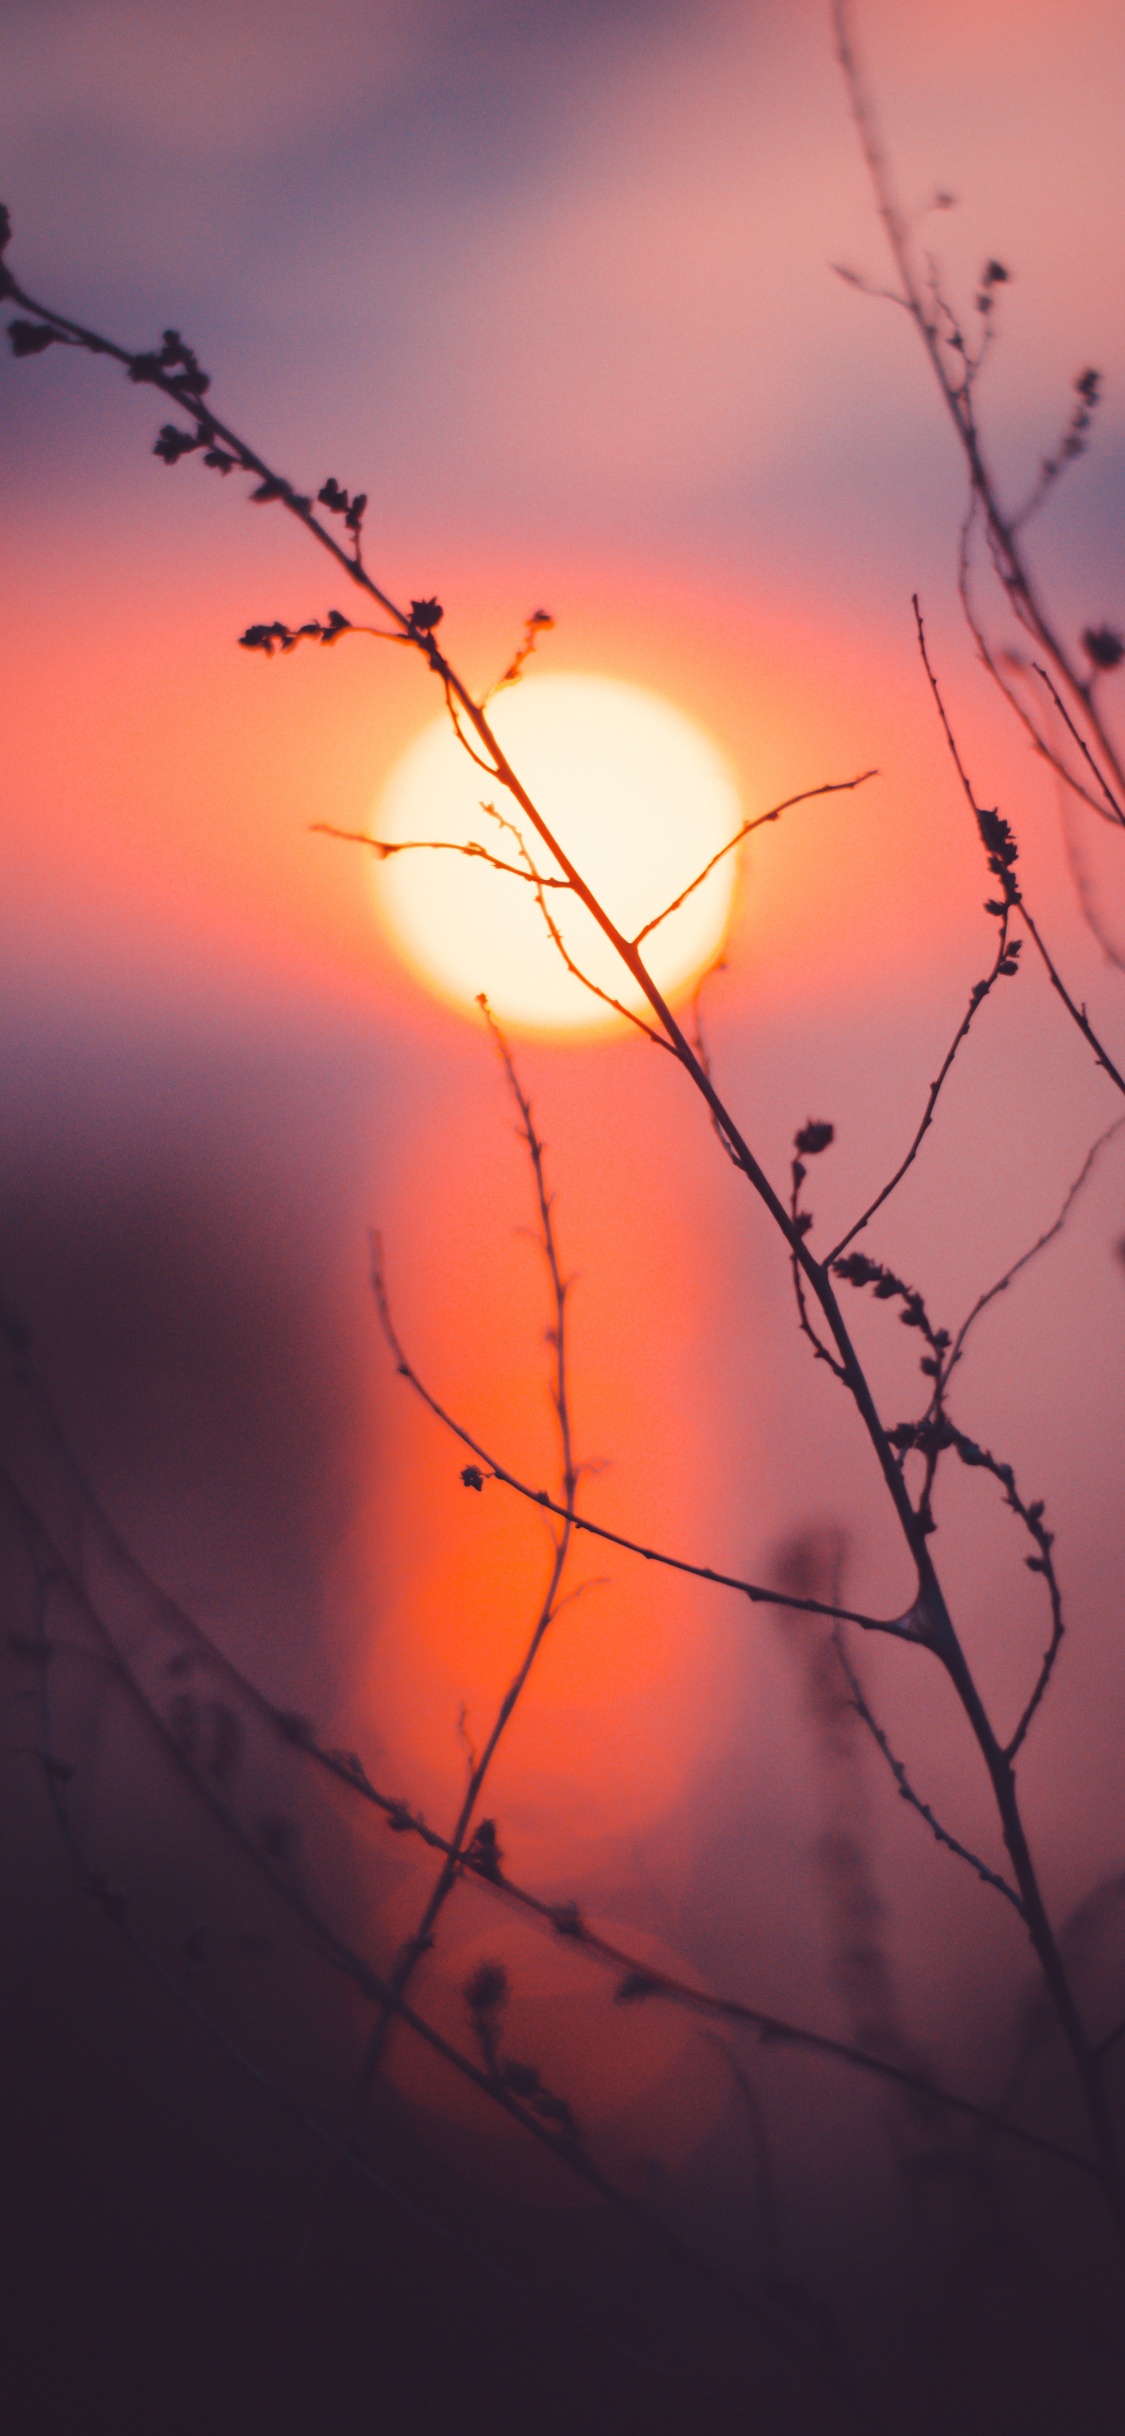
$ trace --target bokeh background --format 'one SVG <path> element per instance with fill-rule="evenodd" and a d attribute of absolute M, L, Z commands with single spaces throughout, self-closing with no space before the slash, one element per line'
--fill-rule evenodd
<path fill-rule="evenodd" d="M 886 270 L 823 10 L 811 0 L 0 5 L 0 142 L 20 280 L 130 345 L 177 323 L 212 374 L 219 411 L 303 486 L 367 488 L 368 561 L 398 597 L 438 593 L 449 647 L 471 682 L 501 667 L 540 602 L 557 620 L 545 665 L 619 675 L 668 694 L 711 732 L 738 772 L 747 810 L 877 763 L 880 780 L 810 807 L 756 842 L 743 872 L 729 971 L 708 987 L 715 1070 L 767 1166 L 783 1174 L 794 1128 L 830 1116 L 839 1141 L 816 1175 L 816 1209 L 837 1232 L 899 1156 L 976 974 L 986 968 L 980 858 L 922 682 L 909 596 L 920 598 L 980 797 L 1015 820 L 1032 899 L 1081 998 L 1120 1037 L 1121 981 L 1084 928 L 1050 779 L 1003 715 L 959 624 L 954 579 L 961 469 L 914 333 L 892 305 L 869 301 L 830 269 Z M 297 621 L 340 600 L 341 584 L 279 512 L 149 453 L 161 415 L 106 366 L 61 352 L 2 367 L 3 893 L 0 1280 L 104 1505 L 156 1577 L 281 1704 L 444 1820 L 527 1623 L 535 1519 L 464 1496 L 455 1452 L 392 1377 L 367 1291 L 366 1228 L 383 1232 L 399 1324 L 425 1375 L 495 1450 L 538 1481 L 552 1465 L 535 1249 L 517 1236 L 532 1215 L 502 1082 L 479 1028 L 422 996 L 380 940 L 368 872 L 309 823 L 364 827 L 384 774 L 433 709 L 425 671 L 357 642 L 267 663 L 235 638 L 252 621 Z M 24 2134 L 7 2215 L 27 2327 L 45 2299 L 71 2332 L 22 2350 L 26 2428 L 52 2431 L 91 2387 L 109 2425 L 698 2425 L 334 2193 L 310 2264 L 301 2247 L 314 2170 L 70 1892 L 35 1766 L 12 1727 L 6 1763 L 14 2085 Z M 997 2074 L 1028 1982 L 1017 1937 L 858 1755 L 827 1797 L 823 1705 L 801 1655 L 733 1601 L 598 1560 L 497 1767 L 494 1801 L 513 1866 L 766 2005 L 847 2029 L 826 1835 L 861 1843 L 884 1915 L 903 2030 L 948 2074 Z M 639 1538 L 759 1575 L 794 1534 L 842 1527 L 861 1604 L 906 1603 L 863 1445 L 794 1338 L 784 1267 L 695 1110 L 643 1043 L 527 1044 L 521 1052 L 559 1190 L 559 1231 L 576 1272 L 573 1396 L 597 1512 Z M 1035 560 L 1067 632 L 1121 614 L 1125 232 L 1118 203 L 1123 84 L 1119 10 L 867 0 L 858 23 L 904 195 L 959 198 L 933 225 L 952 293 L 966 299 L 988 254 L 1014 274 L 983 394 L 994 462 L 1018 497 L 1087 363 L 1106 381 L 1096 442 L 1036 530 Z M 1025 1771 L 1032 1825 L 1061 1912 L 1120 1864 L 1122 1153 L 1111 1145 L 1065 1238 L 983 1324 L 959 1407 L 1049 1504 L 1074 1630 Z M 932 1139 L 873 1243 L 953 1321 L 1053 1217 L 1093 1137 L 1116 1113 L 1104 1084 L 1030 971 L 985 1009 Z M 786 2259 L 852 2310 L 886 2380 L 908 2374 L 925 2242 L 904 2262 L 894 2158 L 838 2080 L 774 2090 L 792 2205 Z M 983 1680 L 1001 1710 L 1019 1701 L 1042 1623 L 1021 1554 L 968 1489 L 950 1499 L 946 1574 Z M 982 1793 L 938 1687 L 891 1651 L 870 1662 L 883 1715 L 959 1831 L 997 1855 Z M 724 2257 L 741 2255 L 721 2072 L 688 2145 L 692 2199 Z M 887 1403 L 914 1396 L 908 1344 L 872 1312 L 856 1323 Z M 1016 2301 L 992 2413 L 1040 2407 Z M 1119 871 L 1083 828 L 1070 840 L 1110 923 L 1125 921 Z M 181 1835 L 170 1781 L 147 1779 L 136 1835 Z M 487 2200 L 448 2163 L 442 2204 L 479 2228 Z M 1042 2336 L 1073 2393 L 1071 2332 Z"/>

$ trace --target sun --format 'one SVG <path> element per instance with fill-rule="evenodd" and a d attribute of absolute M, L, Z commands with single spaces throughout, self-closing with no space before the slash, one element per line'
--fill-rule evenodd
<path fill-rule="evenodd" d="M 554 833 L 621 931 L 630 938 L 663 911 L 736 834 L 743 818 L 734 776 L 716 745 L 689 717 L 658 695 L 615 679 L 574 673 L 530 677 L 498 697 L 488 714 L 503 750 Z M 411 851 L 373 864 L 379 918 L 401 958 L 434 994 L 465 1011 L 483 990 L 500 1019 L 522 1030 L 576 1035 L 618 1026 L 622 1020 L 568 971 L 527 882 L 460 853 Z M 386 842 L 424 839 L 477 844 L 504 861 L 520 864 L 519 842 L 494 815 L 520 826 L 519 807 L 468 758 L 445 716 L 424 729 L 397 763 L 380 797 L 373 834 Z M 681 994 L 718 952 L 729 920 L 736 858 L 732 853 L 644 943 L 646 962 L 665 997 Z M 592 918 L 567 890 L 552 887 L 545 898 L 571 958 L 591 980 L 636 1011 L 646 1002 Z M 558 877 L 558 868 L 525 821 L 521 831 L 541 873 Z"/>

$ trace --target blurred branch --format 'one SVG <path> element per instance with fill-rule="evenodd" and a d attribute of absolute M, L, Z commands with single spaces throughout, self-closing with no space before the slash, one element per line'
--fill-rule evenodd
<path fill-rule="evenodd" d="M 1125 1096 L 1125 1080 L 1081 1009 L 1071 997 L 1051 957 L 1014 873 L 1019 851 L 1010 825 L 997 811 L 979 806 L 957 745 L 928 652 L 921 612 L 916 595 L 913 603 L 920 655 L 961 786 L 975 820 L 990 870 L 1003 891 L 1003 910 L 1016 911 L 1037 949 L 1052 986 L 1101 1067 L 1118 1090 Z"/>
<path fill-rule="evenodd" d="M 795 2045 L 899 2085 L 1088 2174 L 1097 2173 L 1092 2161 L 983 2105 L 849 2043 L 799 2025 L 734 1998 L 710 1993 L 649 1964 L 589 1926 L 576 1904 L 541 1899 L 508 1877 L 501 1864 L 484 1871 L 467 1851 L 459 1862 L 493 1898 L 513 1905 L 614 1973 L 627 2001 L 661 2000 L 755 2032 L 765 2044 Z M 268 1857 L 241 1837 L 227 1810 L 215 1800 L 151 1703 L 116 1645 L 88 1591 L 49 1536 L 7 1471 L 0 1469 L 0 1481 L 35 1561 L 39 1580 L 68 1590 L 103 1645 L 114 1677 L 122 1683 L 146 1725 L 223 1829 L 234 1834 L 248 1860 L 287 1908 L 295 1908 L 334 1962 L 369 1996 L 379 1996 L 384 1985 L 366 1963 L 340 1945 L 315 1912 L 304 1910 L 292 1884 L 270 1867 Z M 398 1832 L 410 1832 L 447 1856 L 453 1845 L 399 1801 L 380 1792 L 354 1760 L 323 1749 L 309 1733 L 296 1737 L 299 1752 L 331 1774 L 346 1791 L 378 1807 Z M 288 1736 L 291 1724 L 179 1609 L 175 1611 L 223 1670 L 235 1677 L 274 1725 Z M 41 1752 L 55 1810 L 73 1770 L 56 1749 L 48 1727 Z M 122 1905 L 83 1865 L 83 1875 L 116 1925 L 128 1925 Z M 42 1613 L 35 1631 L 45 1657 L 60 1647 L 57 1637 L 48 1638 Z M 47 1669 L 37 1665 L 40 1703 L 45 1697 Z M 157 1965 L 174 1994 L 183 1990 Z M 407 2026 L 416 2027 L 409 2009 L 400 2007 Z"/>
<path fill-rule="evenodd" d="M 923 1115 L 906 1155 L 889 1181 L 826 1256 L 826 1265 L 832 1266 L 895 1191 L 912 1165 L 932 1123 L 940 1095 L 958 1052 L 970 1029 L 977 1013 L 1001 975 L 1011 975 L 1015 969 L 1009 944 L 1010 907 L 1005 903 L 1000 909 L 998 942 L 992 966 L 988 974 L 973 986 L 965 1014 L 955 1034 L 936 1077 L 931 1083 Z"/>
<path fill-rule="evenodd" d="M 1099 1135 L 1090 1148 L 1079 1172 L 1069 1187 L 1055 1220 L 994 1284 L 979 1296 L 954 1338 L 945 1371 L 946 1383 L 961 1359 L 968 1335 L 983 1312 L 999 1295 L 1007 1290 L 1014 1281 L 1062 1231 L 1073 1208 L 1090 1177 L 1103 1149 L 1125 1128 L 1125 1117 L 1120 1117 Z"/>
<path fill-rule="evenodd" d="M 488 1876 L 501 1860 L 494 1822 L 484 1819 L 470 1832 L 491 1764 L 557 1611 L 573 1530 L 571 1517 L 576 1481 L 568 1393 L 566 1315 L 569 1281 L 564 1277 L 559 1259 L 553 1216 L 553 1199 L 546 1182 L 543 1146 L 504 1035 L 485 1004 L 484 1011 L 516 1110 L 534 1181 L 542 1248 L 548 1273 L 553 1318 L 548 1337 L 553 1353 L 552 1397 L 558 1433 L 562 1490 L 562 1516 L 553 1544 L 547 1584 L 523 1656 L 500 1703 L 482 1751 L 471 1768 L 466 1791 L 447 1852 L 413 1937 L 405 1945 L 391 1979 L 391 1998 L 383 2006 L 368 2043 L 359 2084 L 360 2098 L 378 2069 L 397 2005 L 434 1940 L 439 1920 L 458 1877 L 463 1854 L 476 1850 L 477 1866 Z"/>
<path fill-rule="evenodd" d="M 923 1819 L 936 1841 L 966 1863 L 984 1883 L 1005 1896 L 1022 1918 L 1026 1919 L 1024 1906 L 1016 1890 L 969 1848 L 943 1827 L 931 1808 L 917 1793 L 911 1784 L 904 1764 L 895 1755 L 886 1734 L 871 1709 L 837 1626 L 832 1639 L 848 1684 L 851 1704 L 880 1751 L 897 1785 L 900 1796 Z"/>
<path fill-rule="evenodd" d="M 1053 627 L 1022 554 L 1019 532 L 1067 467 L 1084 452 L 1101 391 L 1101 374 L 1088 367 L 1074 381 L 1075 404 L 1059 444 L 1042 462 L 1038 481 L 1021 509 L 1006 515 L 985 455 L 975 404 L 975 385 L 994 333 L 996 297 L 1012 276 L 1004 264 L 990 259 L 982 270 L 975 299 L 979 338 L 972 345 L 942 290 L 937 265 L 928 257 L 924 271 L 916 260 L 913 227 L 899 204 L 877 112 L 855 48 L 850 0 L 833 0 L 834 39 L 852 116 L 899 283 L 894 301 L 904 306 L 918 331 L 965 461 L 971 497 L 961 544 L 961 593 L 968 621 L 986 668 L 1021 719 L 1036 748 L 1074 793 L 1102 808 L 1000 671 L 996 648 L 989 643 L 970 601 L 969 545 L 972 530 L 979 513 L 991 564 L 1011 613 L 1048 665 L 1072 712 L 1067 722 L 1115 825 L 1125 827 L 1125 767 L 1095 698 L 1098 678 L 1125 660 L 1125 642 L 1112 628 L 1087 626 L 1081 640 L 1089 670 L 1087 676 Z M 859 275 L 844 272 L 854 285 L 871 288 Z"/>

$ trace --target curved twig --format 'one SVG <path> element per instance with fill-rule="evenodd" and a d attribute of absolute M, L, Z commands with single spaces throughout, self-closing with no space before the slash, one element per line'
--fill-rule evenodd
<path fill-rule="evenodd" d="M 1001 914 L 997 949 L 990 972 L 973 986 L 966 1012 L 954 1036 L 937 1075 L 931 1083 L 923 1115 L 906 1155 L 891 1178 L 840 1240 L 825 1257 L 830 1267 L 865 1228 L 876 1213 L 893 1194 L 915 1160 L 933 1120 L 940 1095 L 958 1052 L 970 1029 L 977 1013 L 1002 973 L 1011 972 L 1009 940 L 1010 909 L 1005 903 Z"/>
<path fill-rule="evenodd" d="M 803 803 L 831 794 L 854 790 L 880 773 L 872 768 L 846 782 L 828 782 L 790 797 L 763 814 L 746 820 L 733 837 L 713 855 L 705 866 L 677 896 L 635 934 L 632 943 L 636 949 L 656 929 L 682 906 L 704 882 L 721 861 L 757 830 L 778 820 L 783 813 Z"/>
<path fill-rule="evenodd" d="M 959 779 L 989 857 L 989 867 L 1003 888 L 1005 904 L 1017 910 L 1024 926 L 1033 941 L 1052 986 L 1101 1067 L 1118 1090 L 1125 1096 L 1125 1079 L 1091 1025 L 1085 1011 L 1072 998 L 1055 965 L 1013 872 L 1017 853 L 1008 823 L 1000 823 L 1008 842 L 1001 859 L 988 849 L 998 821 L 998 814 L 978 805 L 953 732 L 929 656 L 920 608 L 916 595 L 913 603 L 920 653 L 934 700 Z"/>
<path fill-rule="evenodd" d="M 984 1883 L 1003 1895 L 1026 1922 L 1026 1911 L 1020 1896 L 1012 1886 L 941 1824 L 931 1808 L 916 1792 L 910 1782 L 904 1763 L 897 1758 L 885 1732 L 872 1712 L 837 1626 L 833 1635 L 837 1655 L 849 1687 L 851 1704 L 879 1749 L 896 1783 L 900 1796 L 923 1819 L 937 1842 L 966 1863 Z"/>
<path fill-rule="evenodd" d="M 978 504 L 995 572 L 1014 616 L 1048 660 L 1087 726 L 1114 784 L 1106 793 L 1125 797 L 1125 768 L 1096 704 L 1091 683 L 1085 681 L 1041 605 L 1020 549 L 1019 530 L 1028 509 L 1007 517 L 1000 506 L 998 489 L 986 462 L 973 399 L 974 380 L 988 343 L 992 306 L 991 292 L 981 304 L 984 343 L 974 358 L 941 291 L 932 261 L 925 287 L 914 260 L 911 228 L 898 202 L 876 110 L 860 65 L 850 23 L 850 0 L 832 0 L 835 45 L 853 119 L 902 293 L 895 301 L 905 303 L 921 339 L 965 459 L 972 501 Z M 1086 792 L 1021 711 L 1038 747 L 1072 788 Z M 1095 403 L 1098 376 L 1087 372 L 1075 384 L 1080 396 L 1093 384 L 1085 404 Z M 983 280 L 1008 277 L 1002 265 L 990 265 Z M 986 651 L 985 663 L 996 677 L 995 658 Z M 1113 818 L 1125 825 L 1118 800 Z M 1010 688 L 1001 687 L 1011 702 Z"/>
<path fill-rule="evenodd" d="M 489 1476 L 528 1502 L 601 1541 L 641 1558 L 719 1587 L 738 1591 L 753 1604 L 776 1606 L 851 1623 L 865 1630 L 887 1633 L 899 1639 L 914 1637 L 914 1610 L 901 1618 L 883 1619 L 808 1598 L 799 1597 L 677 1557 L 634 1540 L 562 1505 L 547 1491 L 531 1487 L 497 1460 L 471 1432 L 451 1415 L 424 1382 L 404 1350 L 391 1313 L 382 1260 L 381 1240 L 374 1234 L 370 1237 L 372 1286 L 383 1331 L 398 1371 L 442 1425 L 478 1458 L 483 1471 L 469 1465 L 462 1474 L 466 1486 L 479 1490 Z"/>
<path fill-rule="evenodd" d="M 543 875 L 495 856 L 476 841 L 461 842 L 439 839 L 415 839 L 389 841 L 373 837 L 369 833 L 344 829 L 328 822 L 319 821 L 308 823 L 309 834 L 324 834 L 340 841 L 365 846 L 381 861 L 407 851 L 449 851 L 471 859 L 480 859 L 497 871 L 538 888 L 570 890 L 570 883 L 566 878 Z"/>
<path fill-rule="evenodd" d="M 1120 1117 L 1099 1135 L 1087 1153 L 1081 1169 L 1070 1185 L 1055 1220 L 994 1284 L 980 1295 L 956 1334 L 945 1368 L 946 1385 L 954 1368 L 961 1360 L 966 1339 L 981 1314 L 1061 1232 L 1102 1151 L 1125 1127 L 1125 1117 Z"/>

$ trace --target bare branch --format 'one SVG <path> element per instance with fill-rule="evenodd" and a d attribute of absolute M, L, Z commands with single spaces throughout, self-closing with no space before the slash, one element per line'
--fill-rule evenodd
<path fill-rule="evenodd" d="M 1093 1171 L 1102 1151 L 1125 1127 L 1125 1117 L 1120 1117 L 1092 1143 L 1079 1172 L 1069 1187 L 1055 1220 L 991 1287 L 981 1294 L 955 1336 L 945 1373 L 947 1384 L 954 1368 L 961 1359 L 967 1337 L 982 1313 L 1062 1231 L 1073 1207 Z"/>
<path fill-rule="evenodd" d="M 1052 987 L 1092 1052 L 1096 1063 L 1120 1092 L 1125 1096 L 1125 1078 L 1114 1062 L 1090 1023 L 1084 1007 L 1075 1002 L 1062 979 L 1022 894 L 1019 901 L 1021 918 L 1036 947 Z"/>
<path fill-rule="evenodd" d="M 546 1586 L 523 1656 L 504 1694 L 479 1757 L 474 1762 L 448 1850 L 414 1936 L 403 1949 L 390 1984 L 397 1997 L 409 1986 L 422 1957 L 432 1944 L 437 1924 L 458 1878 L 462 1856 L 475 1846 L 487 1875 L 500 1863 L 494 1822 L 481 1820 L 471 1838 L 474 1817 L 493 1759 L 557 1612 L 573 1529 L 571 1516 L 576 1480 L 569 1409 L 566 1346 L 566 1307 L 568 1287 L 559 1261 L 550 1194 L 546 1183 L 543 1148 L 508 1045 L 485 1000 L 480 1000 L 520 1121 L 520 1130 L 533 1172 L 543 1250 L 550 1283 L 554 1322 L 549 1332 L 555 1355 L 552 1394 L 559 1440 L 563 1496 L 560 1528 L 552 1535 L 553 1552 Z M 358 2085 L 356 2109 L 379 2066 L 396 2008 L 385 2002 L 369 2040 Z"/>
<path fill-rule="evenodd" d="M 937 1075 L 931 1083 L 922 1119 L 906 1154 L 895 1173 L 859 1218 L 826 1256 L 826 1264 L 831 1267 L 898 1187 L 914 1161 L 933 1119 L 941 1092 L 959 1050 L 969 1031 L 979 1009 L 1002 974 L 1009 974 L 1014 970 L 1009 943 L 1010 908 L 1005 904 L 1001 909 L 998 943 L 991 971 L 973 986 L 966 1012 L 951 1043 Z"/>
<path fill-rule="evenodd" d="M 881 1752 L 898 1787 L 900 1797 L 908 1803 L 926 1823 L 936 1841 L 965 1862 L 983 1882 L 1005 1896 L 1022 1918 L 1026 1918 L 1025 1906 L 1016 1890 L 973 1852 L 942 1826 L 929 1805 L 916 1793 L 909 1780 L 905 1766 L 895 1755 L 885 1733 L 870 1708 L 837 1626 L 833 1636 L 839 1660 L 848 1683 L 852 1705 Z"/>
<path fill-rule="evenodd" d="M 1044 1577 L 1051 1611 L 1051 1632 L 1033 1689 L 1012 1734 L 1003 1749 L 1008 1764 L 1013 1763 L 1048 1687 L 1065 1631 L 1061 1596 L 1052 1554 L 1054 1534 L 1045 1527 L 1043 1499 L 1026 1502 L 1019 1492 L 1012 1467 L 993 1455 L 943 1418 L 945 1436 L 967 1468 L 985 1468 L 1003 1489 L 1005 1502 L 1021 1522 L 1034 1544 L 1036 1554 L 1025 1559 L 1028 1569 Z"/>
<path fill-rule="evenodd" d="M 525 875 L 535 889 L 537 902 L 549 938 L 566 969 L 580 985 L 607 1007 L 641 1032 L 652 1044 L 665 1051 L 670 1050 L 670 1043 L 638 1014 L 596 983 L 579 966 L 567 947 L 560 930 L 545 901 L 544 890 L 547 886 L 563 886 L 574 890 L 572 879 L 554 880 L 541 874 L 521 832 L 516 825 L 504 817 L 492 803 L 481 805 L 496 822 L 499 828 L 513 837 L 524 859 Z"/>
<path fill-rule="evenodd" d="M 1089 806 L 1102 821 L 1113 822 L 1101 801 L 1064 762 L 1008 677 L 985 631 L 973 599 L 971 583 L 970 544 L 976 521 L 978 501 L 973 493 L 961 526 L 958 567 L 958 593 L 964 616 L 982 665 L 1022 726 L 1035 754 L 1046 762 L 1073 797 Z M 1003 655 L 1010 665 L 1022 667 L 1015 654 L 1008 652 Z"/>
<path fill-rule="evenodd" d="M 901 289 L 896 301 L 905 303 L 918 330 L 965 459 L 971 502 L 979 505 L 992 564 L 1010 610 L 1051 665 L 1060 686 L 1087 725 L 1118 800 L 1125 795 L 1125 770 L 1087 681 L 1049 621 L 1020 552 L 1019 529 L 1035 503 L 1035 495 L 1015 516 L 1005 516 L 983 449 L 973 403 L 973 382 L 989 342 L 994 286 L 1010 276 L 1002 263 L 987 264 L 976 304 L 983 324 L 981 347 L 974 357 L 942 292 L 936 267 L 931 260 L 925 280 L 914 260 L 911 227 L 897 200 L 876 110 L 858 59 L 851 27 L 850 0 L 832 0 L 836 49 L 854 122 Z M 1065 460 L 1082 449 L 1100 377 L 1088 370 L 1074 384 L 1079 401 L 1057 462 L 1043 461 L 1052 483 Z M 1055 757 L 1021 709 L 1020 717 L 1068 784 L 1084 792 L 1074 775 Z M 983 648 L 985 664 L 1000 683 L 993 653 Z M 1018 708 L 1012 689 L 1002 683 L 1005 696 Z"/>
<path fill-rule="evenodd" d="M 543 875 L 495 856 L 476 841 L 463 843 L 439 839 L 381 840 L 363 832 L 350 831 L 326 822 L 308 823 L 309 834 L 323 834 L 344 842 L 355 843 L 368 848 L 382 861 L 406 851 L 449 851 L 471 859 L 481 859 L 494 869 L 536 887 L 569 890 L 570 882 L 565 878 Z"/>
<path fill-rule="evenodd" d="M 1054 990 L 1094 1054 L 1096 1062 L 1125 1096 L 1125 1080 L 1090 1024 L 1084 1008 L 1079 1008 L 1064 984 L 1031 913 L 1014 872 L 1018 851 L 1009 825 L 996 811 L 979 807 L 963 763 L 928 654 L 920 608 L 915 595 L 914 608 L 921 657 L 960 783 L 974 816 L 992 873 L 1002 886 L 1005 905 L 1018 910 L 1021 921 L 1034 942 Z"/>
<path fill-rule="evenodd" d="M 771 1605 L 856 1624 L 862 1629 L 887 1633 L 899 1639 L 917 1638 L 915 1610 L 895 1619 L 881 1619 L 812 1599 L 801 1598 L 676 1557 L 636 1541 L 563 1506 L 545 1490 L 532 1488 L 500 1463 L 439 1401 L 421 1378 L 405 1352 L 392 1317 L 382 1265 L 381 1245 L 377 1236 L 371 1236 L 371 1280 L 384 1334 L 398 1371 L 443 1426 L 478 1458 L 483 1471 L 468 1465 L 461 1475 L 467 1486 L 479 1490 L 490 1477 L 529 1502 L 599 1540 L 648 1561 L 742 1594 L 752 1603 Z"/>
<path fill-rule="evenodd" d="M 803 803 L 831 794 L 854 790 L 879 774 L 873 767 L 849 781 L 826 783 L 788 798 L 764 814 L 747 820 L 730 840 L 714 854 L 703 868 L 681 893 L 635 935 L 632 944 L 638 948 L 644 940 L 683 905 L 704 882 L 721 861 L 757 830 L 776 821 L 788 810 Z"/>
<path fill-rule="evenodd" d="M 1034 673 L 1039 676 L 1047 688 L 1057 711 L 1091 772 L 1095 784 L 1104 796 L 1110 817 L 1119 825 L 1125 825 L 1125 812 L 1098 767 L 1085 740 L 1077 728 L 1048 671 L 1037 663 L 1033 663 Z"/>
<path fill-rule="evenodd" d="M 510 687 L 519 681 L 527 661 L 535 651 L 540 638 L 554 629 L 555 621 L 549 612 L 540 609 L 531 613 L 526 622 L 522 642 L 501 676 L 481 698 L 481 708 L 485 707 L 500 691 Z"/>

